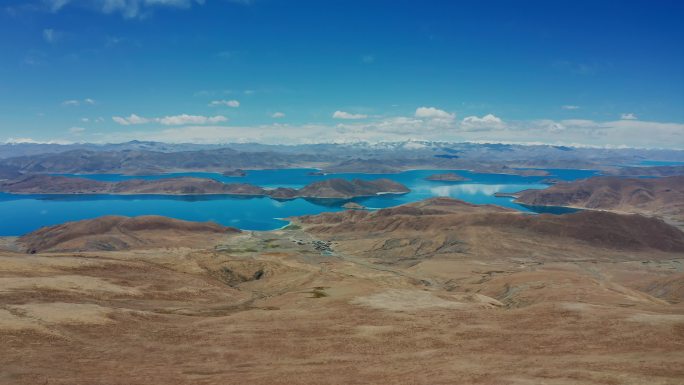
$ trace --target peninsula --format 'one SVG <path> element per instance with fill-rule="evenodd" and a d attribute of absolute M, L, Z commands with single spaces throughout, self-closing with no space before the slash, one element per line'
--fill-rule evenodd
<path fill-rule="evenodd" d="M 385 194 L 404 194 L 410 191 L 406 186 L 388 179 L 368 180 L 355 179 L 351 181 L 340 179 L 331 179 L 312 183 L 299 189 L 287 188 L 265 189 L 261 187 L 244 183 L 226 183 L 206 178 L 184 177 L 156 179 L 133 179 L 116 182 L 104 182 L 86 178 L 48 175 L 41 174 L 25 176 L 7 181 L 0 181 L 0 192 L 16 194 L 42 194 L 141 195 L 149 194 L 156 195 L 229 195 L 252 196 L 267 196 L 277 199 L 311 198 L 326 199 L 348 199 Z"/>

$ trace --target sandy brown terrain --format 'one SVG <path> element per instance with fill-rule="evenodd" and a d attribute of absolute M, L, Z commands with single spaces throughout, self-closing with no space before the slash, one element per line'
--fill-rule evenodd
<path fill-rule="evenodd" d="M 658 178 L 646 178 L 596 177 L 564 183 L 559 183 L 543 190 L 526 190 L 515 194 L 518 203 L 540 206 L 561 206 L 628 213 L 636 213 L 660 217 L 684 229 L 684 175 Z"/>
<path fill-rule="evenodd" d="M 207 234 L 188 227 L 184 236 L 207 240 L 200 246 L 159 245 L 165 232 L 140 233 L 141 244 L 130 244 L 127 250 L 24 253 L 17 238 L 5 238 L 0 246 L 0 321 L 0 384 L 13 384 L 573 384 L 682 384 L 684 373 L 684 233 L 656 219 L 597 212 L 590 216 L 530 217 L 493 206 L 476 206 L 448 199 L 436 199 L 374 212 L 352 211 L 294 219 L 291 225 L 280 231 Z M 626 234 L 633 242 L 623 242 L 624 228 L 637 225 L 641 234 Z M 55 235 L 42 234 L 44 243 Z"/>
<path fill-rule="evenodd" d="M 602 171 L 607 175 L 611 175 L 629 177 L 643 176 L 654 177 L 663 177 L 684 175 L 684 166 L 652 166 L 648 167 L 626 167 L 614 168 L 608 167 Z"/>
<path fill-rule="evenodd" d="M 95 219 L 70 222 L 58 225 L 45 227 L 17 239 L 16 245 L 30 254 L 47 251 L 87 251 L 98 250 L 109 251 L 147 248 L 176 247 L 200 248 L 214 243 L 225 234 L 240 233 L 238 229 L 224 226 L 209 222 L 204 223 L 179 220 L 160 216 L 141 216 L 132 218 L 120 216 L 106 216 Z"/>

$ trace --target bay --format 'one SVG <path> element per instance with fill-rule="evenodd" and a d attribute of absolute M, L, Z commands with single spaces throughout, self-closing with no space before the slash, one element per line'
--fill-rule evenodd
<path fill-rule="evenodd" d="M 248 230 L 271 230 L 287 225 L 286 217 L 343 210 L 342 205 L 347 201 L 297 199 L 285 201 L 279 201 L 267 197 L 203 196 L 133 195 L 17 195 L 0 193 L 0 236 L 21 235 L 44 226 L 107 215 L 159 215 L 194 221 L 211 221 Z M 524 206 L 514 203 L 512 198 L 493 197 L 495 192 L 515 192 L 527 189 L 548 187 L 541 182 L 547 178 L 573 180 L 596 175 L 594 170 L 546 170 L 553 175 L 544 177 L 527 177 L 512 175 L 475 173 L 462 170 L 414 170 L 393 174 L 378 175 L 354 173 L 319 175 L 311 175 L 318 170 L 310 169 L 280 169 L 276 170 L 248 170 L 246 177 L 229 177 L 216 173 L 176 173 L 159 175 L 133 176 L 110 174 L 73 175 L 103 181 L 118 181 L 130 179 L 155 179 L 184 176 L 210 178 L 228 183 L 249 183 L 267 188 L 282 187 L 299 188 L 316 181 L 335 178 L 372 180 L 382 178 L 392 179 L 409 187 L 410 193 L 402 195 L 387 194 L 378 196 L 354 199 L 358 203 L 371 209 L 380 209 L 439 196 L 457 198 L 474 204 L 494 204 L 532 213 L 538 212 L 563 213 L 573 210 L 558 208 Z M 430 174 L 455 172 L 470 180 L 462 182 L 438 182 L 425 180 Z"/>

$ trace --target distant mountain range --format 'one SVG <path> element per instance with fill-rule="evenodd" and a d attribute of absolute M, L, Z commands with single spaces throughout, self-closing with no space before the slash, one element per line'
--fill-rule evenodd
<path fill-rule="evenodd" d="M 371 144 L 367 143 L 294 145 L 230 144 L 223 145 L 183 144 L 133 141 L 119 144 L 71 144 L 67 145 L 23 143 L 0 145 L 0 179 L 9 179 L 20 173 L 95 173 L 152 174 L 180 171 L 200 171 L 221 172 L 237 169 L 276 169 L 302 167 L 322 169 L 326 173 L 354 172 L 367 173 L 392 173 L 410 169 L 465 169 L 479 172 L 530 175 L 541 175 L 542 171 L 524 169 L 547 168 L 602 169 L 617 173 L 615 165 L 634 166 L 645 160 L 684 161 L 684 151 L 668 150 L 575 148 L 562 146 L 421 142 L 414 141 Z M 681 173 L 681 170 L 672 171 L 665 167 L 660 173 Z"/>

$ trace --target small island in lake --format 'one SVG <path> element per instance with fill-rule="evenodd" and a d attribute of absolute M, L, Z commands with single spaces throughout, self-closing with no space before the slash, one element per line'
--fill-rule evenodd
<path fill-rule="evenodd" d="M 492 195 L 495 197 L 505 197 L 516 198 L 518 197 L 517 193 L 498 192 L 496 192 Z"/>
<path fill-rule="evenodd" d="M 223 176 L 230 177 L 243 177 L 247 176 L 247 174 L 244 170 L 240 169 L 235 169 L 231 170 L 227 170 L 222 173 Z"/>
<path fill-rule="evenodd" d="M 425 179 L 429 181 L 455 182 L 466 181 L 467 181 L 471 180 L 455 173 L 443 173 L 441 174 L 434 174 L 427 177 Z"/>
<path fill-rule="evenodd" d="M 364 210 L 368 209 L 366 207 L 355 202 L 346 202 L 342 207 L 348 210 Z"/>
<path fill-rule="evenodd" d="M 284 200 L 298 198 L 320 198 L 351 199 L 359 197 L 365 197 L 386 194 L 403 194 L 411 192 L 406 186 L 388 179 L 379 179 L 370 181 L 358 179 L 354 179 L 350 181 L 336 178 L 312 183 L 300 189 L 286 188 L 279 188 L 266 191 L 271 198 Z"/>

